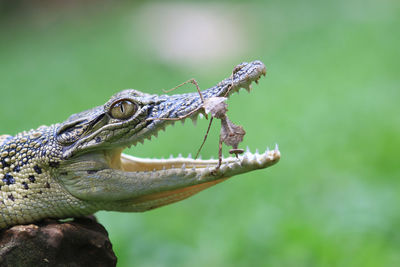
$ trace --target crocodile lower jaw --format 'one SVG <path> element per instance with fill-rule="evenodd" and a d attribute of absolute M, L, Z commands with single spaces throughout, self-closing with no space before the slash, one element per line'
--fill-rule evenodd
<path fill-rule="evenodd" d="M 179 173 L 186 172 L 187 174 L 194 173 L 200 178 L 209 174 L 216 173 L 224 177 L 228 177 L 236 174 L 243 173 L 258 169 L 262 169 L 273 165 L 279 161 L 280 157 L 280 153 L 277 146 L 272 150 L 267 149 L 264 153 L 252 153 L 248 150 L 237 158 L 234 157 L 224 158 L 221 166 L 217 171 L 218 160 L 211 159 L 207 160 L 180 157 L 167 159 L 160 159 L 140 158 L 120 153 L 120 163 L 116 158 L 111 165 L 112 168 L 120 169 L 129 172 L 152 172 L 161 175 L 164 173 L 170 175 L 174 173 Z M 118 157 L 117 153 L 114 157 Z"/>

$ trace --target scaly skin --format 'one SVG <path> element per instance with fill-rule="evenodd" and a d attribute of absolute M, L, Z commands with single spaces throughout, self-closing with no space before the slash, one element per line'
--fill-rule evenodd
<path fill-rule="evenodd" d="M 218 160 L 197 160 L 182 157 L 167 159 L 142 159 L 120 153 L 123 149 L 154 136 L 168 125 L 175 123 L 168 118 L 183 120 L 185 116 L 195 120 L 200 113 L 204 112 L 201 99 L 197 93 L 174 95 L 152 95 L 133 90 L 125 90 L 116 94 L 104 105 L 73 115 L 63 123 L 49 126 L 42 126 L 35 130 L 20 133 L 15 136 L 0 135 L 0 228 L 33 222 L 46 218 L 65 218 L 91 214 L 99 210 L 134 211 L 145 211 L 181 200 L 235 175 L 270 166 L 276 163 L 280 157 L 278 149 L 260 154 L 247 152 L 238 159 L 231 157 L 223 160 L 222 166 L 216 170 Z M 202 92 L 205 99 L 211 97 L 228 96 L 242 88 L 250 89 L 251 82 L 256 81 L 265 73 L 265 65 L 259 61 L 243 63 L 234 68 L 233 76 L 224 80 L 217 85 Z"/>

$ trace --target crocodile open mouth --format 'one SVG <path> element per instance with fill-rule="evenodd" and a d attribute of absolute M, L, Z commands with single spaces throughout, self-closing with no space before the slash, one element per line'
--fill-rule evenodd
<path fill-rule="evenodd" d="M 221 166 L 218 165 L 220 161 L 212 159 L 208 160 L 194 159 L 190 157 L 185 158 L 181 156 L 176 158 L 164 159 L 147 159 L 135 157 L 121 153 L 123 150 L 115 150 L 109 158 L 110 166 L 129 172 L 154 172 L 155 174 L 165 172 L 185 173 L 187 175 L 194 172 L 200 180 L 204 176 L 212 174 L 227 177 L 240 173 L 267 167 L 276 163 L 280 157 L 280 153 L 277 146 L 272 150 L 266 149 L 264 153 L 259 154 L 258 149 L 255 153 L 251 153 L 248 148 L 244 154 L 237 157 L 231 157 L 223 159 Z M 228 97 L 234 93 L 238 93 L 240 89 L 251 91 L 253 82 L 257 83 L 261 76 L 266 76 L 266 69 L 264 64 L 259 61 L 255 61 L 251 63 L 243 63 L 235 67 L 232 73 L 232 76 L 219 84 L 224 89 L 220 89 L 218 84 L 213 92 L 213 88 L 203 91 L 204 98 L 218 96 Z M 181 119 L 176 120 L 176 115 L 172 121 L 169 117 L 156 116 L 150 120 L 155 126 L 150 125 L 136 135 L 138 138 L 133 141 L 131 145 L 135 146 L 139 143 L 143 143 L 145 139 L 151 140 L 152 137 L 157 137 L 160 130 L 164 130 L 169 125 L 173 124 L 179 120 L 183 122 L 187 119 L 191 119 L 196 126 L 197 117 L 204 113 L 204 107 L 197 107 Z M 246 75 L 239 75 L 240 71 L 246 73 Z M 234 75 L 238 75 L 240 79 L 234 79 Z M 206 102 L 202 99 L 202 103 Z M 158 122 L 160 126 L 157 126 Z"/>
<path fill-rule="evenodd" d="M 193 159 L 191 156 L 185 157 L 180 156 L 167 159 L 145 158 L 136 157 L 122 153 L 122 150 L 116 150 L 108 155 L 108 161 L 111 168 L 118 169 L 128 173 L 134 173 L 139 176 L 148 177 L 149 180 L 167 179 L 180 180 L 179 185 L 170 187 L 168 183 L 153 192 L 139 196 L 129 201 L 129 205 L 122 205 L 133 207 L 135 211 L 143 211 L 155 208 L 182 200 L 225 180 L 235 175 L 269 167 L 277 163 L 280 159 L 280 152 L 277 145 L 271 151 L 268 147 L 262 154 L 257 150 L 253 153 L 248 149 L 241 155 L 234 157 L 223 158 L 220 166 L 218 159 Z"/>
<path fill-rule="evenodd" d="M 131 128 L 122 126 L 121 130 L 125 135 L 122 142 L 118 143 L 119 138 L 114 138 L 114 145 L 110 147 L 98 143 L 99 149 L 93 150 L 71 158 L 65 173 L 73 171 L 73 178 L 66 177 L 62 180 L 69 191 L 79 197 L 94 199 L 102 199 L 102 192 L 107 191 L 107 205 L 110 205 L 110 210 L 129 211 L 144 211 L 182 200 L 195 194 L 232 176 L 271 166 L 279 161 L 280 155 L 277 144 L 273 150 L 267 149 L 260 154 L 257 149 L 253 154 L 248 150 L 236 157 L 225 158 L 221 161 L 213 159 L 205 160 L 179 156 L 175 158 L 161 159 L 140 158 L 121 153 L 126 147 L 133 146 L 153 137 L 157 137 L 158 133 L 167 126 L 186 119 L 196 120 L 199 115 L 205 111 L 203 100 L 227 97 L 243 88 L 250 91 L 252 82 L 257 82 L 260 77 L 266 73 L 265 65 L 259 61 L 248 63 L 243 63 L 235 67 L 230 78 L 224 80 L 213 87 L 201 92 L 202 98 L 196 93 L 169 96 L 165 95 L 161 96 L 145 94 L 133 90 L 123 91 L 117 95 L 119 101 L 129 98 L 137 97 L 141 101 L 152 108 L 143 109 L 136 112 L 146 111 L 146 118 L 133 126 L 134 134 L 130 134 Z M 95 134 L 86 142 L 90 144 L 96 144 Z M 104 186 L 99 186 L 99 181 L 104 181 Z M 96 111 L 102 112 L 102 108 Z M 102 136 L 97 136 L 102 140 Z M 68 133 L 64 136 L 69 137 Z"/>

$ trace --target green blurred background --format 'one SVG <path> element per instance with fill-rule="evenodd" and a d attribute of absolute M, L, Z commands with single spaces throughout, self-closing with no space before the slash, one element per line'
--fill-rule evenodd
<path fill-rule="evenodd" d="M 247 132 L 244 143 L 253 150 L 279 144 L 283 159 L 275 167 L 234 178 L 182 202 L 146 213 L 132 213 L 98 212 L 97 217 L 109 232 L 120 266 L 400 266 L 400 167 L 399 160 L 400 138 L 400 2 L 396 0 L 274 1 L 201 2 L 97 1 L 0 1 L 0 134 L 11 134 L 64 120 L 71 114 L 103 103 L 114 93 L 127 87 L 151 93 L 159 93 L 191 78 L 196 78 L 202 88 L 210 87 L 230 74 L 233 67 L 242 61 L 261 60 L 267 65 L 268 73 L 249 95 L 245 91 L 229 100 L 229 116 L 235 123 L 243 125 Z M 190 123 L 169 128 L 156 139 L 128 150 L 131 155 L 158 157 L 196 152 L 207 126 L 207 121 L 201 120 L 196 128 Z M 216 157 L 219 127 L 216 123 L 202 153 L 203 158 Z M 182 92 L 194 92 L 194 87 L 178 88 Z"/>

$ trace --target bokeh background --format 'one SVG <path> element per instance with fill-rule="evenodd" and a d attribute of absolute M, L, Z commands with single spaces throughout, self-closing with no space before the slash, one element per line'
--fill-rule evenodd
<path fill-rule="evenodd" d="M 103 103 L 114 93 L 125 88 L 133 88 L 152 93 L 159 93 L 191 78 L 196 78 L 202 88 L 208 88 L 229 75 L 235 65 L 243 61 L 261 60 L 267 65 L 268 73 L 250 94 L 244 92 L 229 99 L 229 116 L 235 123 L 243 125 L 247 132 L 244 143 L 253 150 L 279 144 L 283 159 L 272 168 L 236 177 L 182 202 L 145 213 L 98 212 L 97 217 L 108 230 L 121 266 L 400 266 L 400 107 L 400 4 L 399 0 L 263 1 L 174 2 L 166 1 L 0 1 L 0 133 L 15 134 L 20 131 L 62 121 L 72 114 Z M 169 128 L 156 139 L 131 149 L 127 152 L 137 156 L 154 157 L 195 153 L 203 138 L 208 122 L 203 120 L 195 127 L 190 123 Z M 219 127 L 216 123 L 202 152 L 203 158 L 216 157 Z M 195 88 L 188 86 L 177 90 L 181 92 L 194 92 Z"/>

